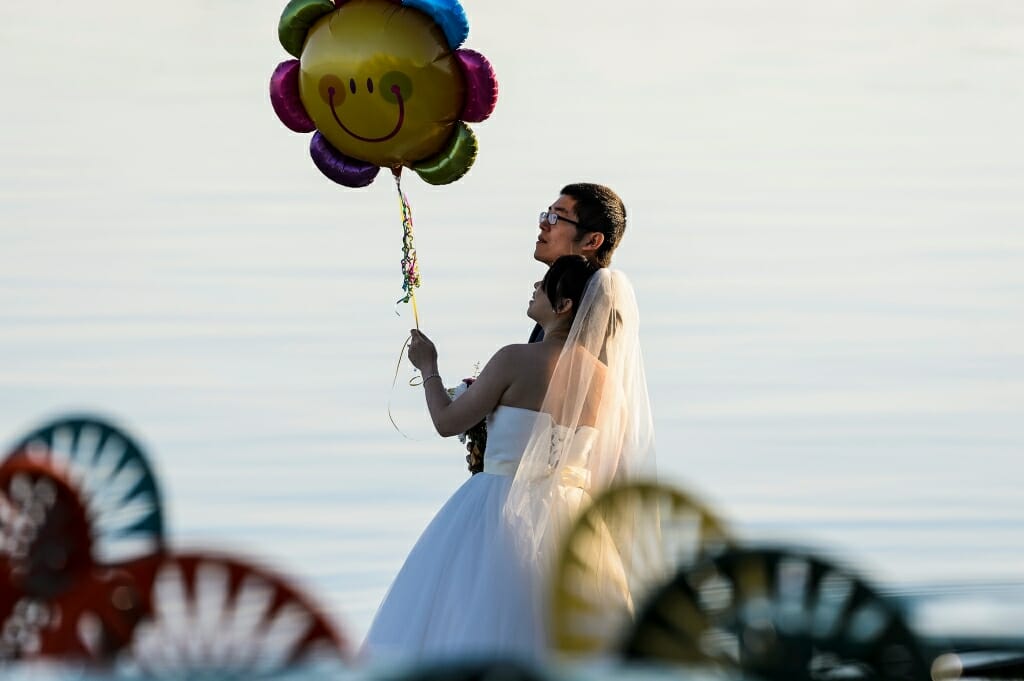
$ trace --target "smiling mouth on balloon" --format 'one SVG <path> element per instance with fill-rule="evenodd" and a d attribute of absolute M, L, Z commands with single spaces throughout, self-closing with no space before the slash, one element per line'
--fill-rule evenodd
<path fill-rule="evenodd" d="M 384 142 L 395 136 L 401 128 L 404 122 L 404 99 L 402 96 L 400 87 L 397 85 L 392 85 L 391 92 L 397 97 L 398 111 L 398 119 L 394 128 L 390 133 L 381 137 L 366 137 L 358 134 L 350 130 L 340 119 L 334 105 L 334 99 L 335 89 L 332 87 L 328 89 L 330 110 L 334 119 L 343 130 L 351 136 L 361 141 L 372 143 Z"/>

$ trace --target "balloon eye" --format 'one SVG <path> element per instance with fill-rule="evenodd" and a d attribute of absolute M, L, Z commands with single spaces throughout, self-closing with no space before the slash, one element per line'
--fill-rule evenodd
<path fill-rule="evenodd" d="M 346 98 L 345 86 L 339 78 L 333 75 L 325 75 L 320 80 L 318 86 L 318 92 L 322 100 L 330 106 L 339 106 Z"/>
<path fill-rule="evenodd" d="M 413 92 L 412 81 L 407 75 L 399 71 L 393 71 L 384 75 L 380 81 L 380 93 L 383 98 L 390 103 L 397 104 L 400 96 L 403 101 L 408 101 L 412 96 Z"/>
<path fill-rule="evenodd" d="M 350 78 L 349 85 L 350 90 L 354 95 L 356 92 L 356 84 L 354 78 Z"/>
<path fill-rule="evenodd" d="M 373 82 L 372 78 L 367 78 L 366 85 L 367 89 L 370 94 L 372 94 L 374 90 Z"/>

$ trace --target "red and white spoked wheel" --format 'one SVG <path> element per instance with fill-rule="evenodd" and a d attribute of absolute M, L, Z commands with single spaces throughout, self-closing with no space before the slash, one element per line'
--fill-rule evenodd
<path fill-rule="evenodd" d="M 129 642 L 113 660 L 114 671 L 119 676 L 154 678 L 210 673 L 218 674 L 218 678 L 255 675 L 318 662 L 343 663 L 349 659 L 346 641 L 314 603 L 281 577 L 266 570 L 232 558 L 198 553 L 165 556 L 154 568 L 149 586 L 142 591 L 147 610 L 133 630 Z M 84 646 L 100 657 L 105 618 L 84 613 L 78 632 Z"/>

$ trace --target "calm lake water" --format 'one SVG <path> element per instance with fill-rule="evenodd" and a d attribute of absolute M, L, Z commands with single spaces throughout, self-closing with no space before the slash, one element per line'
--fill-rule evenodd
<path fill-rule="evenodd" d="M 440 188 L 407 178 L 424 283 L 419 293 L 422 327 L 441 348 L 441 371 L 451 385 L 505 343 L 525 340 L 531 327 L 524 310 L 541 267 L 531 259 L 538 213 L 569 180 L 603 181 L 621 193 L 630 211 L 630 229 L 616 260 L 637 286 L 662 476 L 708 499 L 747 539 L 780 539 L 836 550 L 885 586 L 1024 580 L 1024 135 L 1024 6 L 1014 0 L 921 0 L 803 3 L 726 0 L 497 3 L 467 0 L 471 46 L 490 57 L 503 88 L 494 118 L 476 126 L 481 156 L 466 179 Z M 399 298 L 401 226 L 394 188 L 384 174 L 367 190 L 347 190 L 324 180 L 307 157 L 308 137 L 285 130 L 270 109 L 266 83 L 284 53 L 275 36 L 283 1 L 189 0 L 163 5 L 101 0 L 91 3 L 3 3 L 0 12 L 0 388 L 0 436 L 9 440 L 65 411 L 99 412 L 126 426 L 149 450 L 161 477 L 173 544 L 215 546 L 262 558 L 307 586 L 359 641 L 400 562 L 431 515 L 466 476 L 460 444 L 433 436 L 407 363 L 392 391 L 396 360 L 413 317 Z"/>

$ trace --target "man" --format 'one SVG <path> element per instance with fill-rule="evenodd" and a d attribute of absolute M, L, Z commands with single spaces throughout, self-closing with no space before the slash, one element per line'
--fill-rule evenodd
<path fill-rule="evenodd" d="M 626 227 L 626 209 L 620 197 L 607 186 L 589 183 L 574 183 L 563 187 L 557 200 L 541 213 L 539 223 L 540 233 L 535 245 L 534 258 L 549 266 L 562 255 L 581 255 L 602 267 L 609 267 L 613 253 L 621 241 Z M 472 474 L 483 470 L 483 451 L 486 445 L 486 434 L 481 441 L 467 440 L 467 463 Z M 544 336 L 542 328 L 538 323 L 531 334 L 529 342 L 540 342 Z"/>
<path fill-rule="evenodd" d="M 547 210 L 541 213 L 539 223 L 540 231 L 535 247 L 534 258 L 550 266 L 558 257 L 565 255 L 581 255 L 602 267 L 609 267 L 613 253 L 621 241 L 626 227 L 626 211 L 623 202 L 616 193 L 606 186 L 588 183 L 577 183 L 564 186 L 558 198 Z M 530 342 L 537 342 L 543 339 L 543 329 L 537 324 L 530 337 Z"/>

